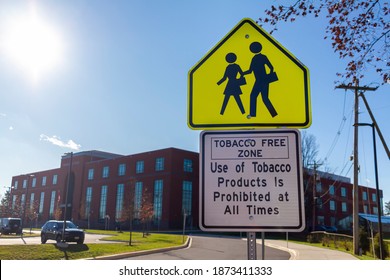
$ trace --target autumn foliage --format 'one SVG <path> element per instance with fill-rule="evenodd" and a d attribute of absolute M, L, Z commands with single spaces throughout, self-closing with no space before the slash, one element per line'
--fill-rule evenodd
<path fill-rule="evenodd" d="M 273 28 L 270 33 L 276 30 L 278 22 L 293 22 L 300 17 L 312 16 L 317 17 L 325 15 L 329 23 L 325 29 L 325 39 L 330 39 L 333 49 L 341 58 L 346 60 L 345 72 L 336 74 L 341 78 L 349 80 L 353 83 L 358 79 L 362 79 L 367 71 L 374 70 L 380 77 L 383 83 L 388 83 L 390 80 L 390 9 L 388 1 L 374 0 L 359 1 L 351 0 L 300 0 L 294 1 L 289 5 L 273 5 L 264 11 L 266 16 L 259 18 L 258 24 L 270 24 Z"/>

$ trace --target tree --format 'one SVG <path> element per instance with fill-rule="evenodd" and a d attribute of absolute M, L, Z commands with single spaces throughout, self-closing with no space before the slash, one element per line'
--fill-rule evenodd
<path fill-rule="evenodd" d="M 30 227 L 30 234 L 33 226 L 33 222 L 35 221 L 36 223 L 39 215 L 39 202 L 37 201 L 31 201 L 26 210 L 26 219 L 28 220 Z"/>
<path fill-rule="evenodd" d="M 301 142 L 302 152 L 302 164 L 304 169 L 309 168 L 310 168 L 315 164 L 319 164 L 318 155 L 319 151 L 319 147 L 317 143 L 316 138 L 315 136 L 304 131 L 305 132 L 302 132 Z"/>
<path fill-rule="evenodd" d="M 150 194 L 147 188 L 146 188 L 143 194 L 144 194 L 142 198 L 142 203 L 139 216 L 140 218 L 141 223 L 143 223 L 143 236 L 144 238 L 147 234 L 148 225 L 150 224 L 154 215 L 154 210 L 151 193 Z"/>
<path fill-rule="evenodd" d="M 7 190 L 1 200 L 0 205 L 0 213 L 1 217 L 12 217 L 12 201 L 11 195 L 9 190 Z"/>
<path fill-rule="evenodd" d="M 2 198 L 1 202 L 0 203 L 0 213 L 2 217 L 12 217 L 21 218 L 23 214 L 23 205 L 21 200 L 21 196 L 16 196 L 15 194 L 15 200 L 13 203 L 13 198 L 11 197 L 11 193 L 8 189 Z"/>
<path fill-rule="evenodd" d="M 386 202 L 385 201 L 384 207 L 385 205 L 385 210 L 384 211 L 385 215 L 390 215 L 390 201 Z"/>
<path fill-rule="evenodd" d="M 265 10 L 265 16 L 259 19 L 259 24 L 269 24 L 273 27 L 271 33 L 277 29 L 277 23 L 282 22 L 293 22 L 299 17 L 304 17 L 311 15 L 318 18 L 321 14 L 325 13 L 329 23 L 325 29 L 325 39 L 330 39 L 334 50 L 342 59 L 346 59 L 345 73 L 336 73 L 340 78 L 351 79 L 353 84 L 358 79 L 363 78 L 366 71 L 373 68 L 385 84 L 390 81 L 390 44 L 388 43 L 390 39 L 390 23 L 388 19 L 390 12 L 389 2 L 384 0 L 364 0 L 360 1 L 352 0 L 321 0 L 317 1 L 309 0 L 295 0 L 289 5 L 273 5 L 268 9 Z"/>
<path fill-rule="evenodd" d="M 319 147 L 316 140 L 315 136 L 304 131 L 302 134 L 301 140 L 302 156 L 304 193 L 306 225 L 311 227 L 314 231 L 315 213 L 316 203 L 314 190 L 315 190 L 318 178 L 317 173 L 317 168 L 322 165 L 322 161 L 318 159 Z"/>

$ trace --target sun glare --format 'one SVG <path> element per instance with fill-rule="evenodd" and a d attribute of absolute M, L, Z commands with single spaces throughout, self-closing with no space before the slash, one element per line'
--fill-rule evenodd
<path fill-rule="evenodd" d="M 38 82 L 44 76 L 56 66 L 60 63 L 63 55 L 63 44 L 61 38 L 56 30 L 48 23 L 41 19 L 35 13 L 31 13 L 28 15 L 23 17 L 10 19 L 5 28 L 3 43 L 4 50 L 7 56 L 14 61 L 27 73 L 34 82 Z"/>

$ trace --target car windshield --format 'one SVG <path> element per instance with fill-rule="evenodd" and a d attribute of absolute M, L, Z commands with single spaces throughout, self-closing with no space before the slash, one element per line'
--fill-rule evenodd
<path fill-rule="evenodd" d="M 76 228 L 78 227 L 71 222 L 66 222 L 66 228 L 72 228 L 70 229 L 74 228 Z M 63 228 L 63 224 L 65 224 L 63 222 L 59 222 L 58 224 L 58 228 L 61 229 Z"/>

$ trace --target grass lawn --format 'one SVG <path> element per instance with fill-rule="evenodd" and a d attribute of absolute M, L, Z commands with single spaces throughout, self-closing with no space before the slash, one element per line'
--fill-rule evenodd
<path fill-rule="evenodd" d="M 159 234 L 155 233 L 151 234 L 146 237 L 143 237 L 142 233 L 134 232 L 132 234 L 132 245 L 129 247 L 129 232 L 120 233 L 113 231 L 86 231 L 90 233 L 111 234 L 111 236 L 104 238 L 113 241 L 122 241 L 118 243 L 80 244 L 69 243 L 67 248 L 60 248 L 55 244 L 21 245 L 4 245 L 0 246 L 0 260 L 46 260 L 77 259 L 92 258 L 123 253 L 147 250 L 159 248 L 164 248 L 177 246 L 183 244 L 183 237 L 179 235 Z M 24 238 L 29 235 L 24 234 Z"/>
<path fill-rule="evenodd" d="M 352 243 L 348 246 L 344 246 L 340 244 L 336 247 L 334 243 L 330 242 L 326 244 L 320 243 L 322 242 L 313 243 L 302 241 L 294 240 L 290 240 L 290 241 L 301 244 L 306 245 L 312 246 L 329 249 L 341 251 L 353 255 L 359 259 L 362 260 L 373 260 L 378 258 L 379 257 L 374 258 L 373 254 L 370 252 L 365 252 L 367 253 L 360 256 L 356 255 L 353 254 L 352 247 Z M 387 245 L 389 248 L 390 251 L 390 242 L 385 242 L 385 246 Z M 386 260 L 390 260 L 390 257 L 387 257 Z"/>

